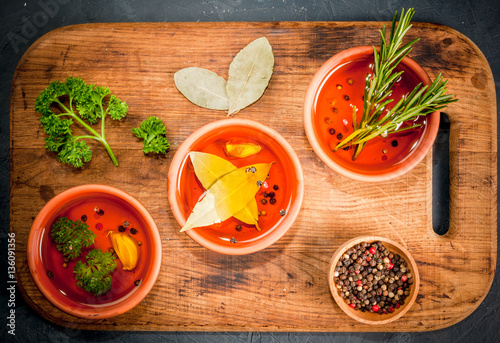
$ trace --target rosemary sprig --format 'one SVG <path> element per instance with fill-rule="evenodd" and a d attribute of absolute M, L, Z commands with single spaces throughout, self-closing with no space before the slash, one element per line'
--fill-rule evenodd
<path fill-rule="evenodd" d="M 429 87 L 418 84 L 411 93 L 401 98 L 393 108 L 386 111 L 387 105 L 393 101 L 390 97 L 392 93 L 392 88 L 404 71 L 394 72 L 395 68 L 410 52 L 413 44 L 417 42 L 419 38 L 413 40 L 400 47 L 404 36 L 412 26 L 410 23 L 415 11 L 411 7 L 406 13 L 402 10 L 399 22 L 397 22 L 397 11 L 393 17 L 388 45 L 385 38 L 386 32 L 385 24 L 380 31 L 381 36 L 380 53 L 374 46 L 374 66 L 373 75 L 367 74 L 365 82 L 363 109 L 360 120 L 357 119 L 357 108 L 353 105 L 352 122 L 354 132 L 336 146 L 335 151 L 346 146 L 352 146 L 354 150 L 352 161 L 357 158 L 369 140 L 381 135 L 385 137 L 389 134 L 415 128 L 422 124 L 401 127 L 403 122 L 414 120 L 419 116 L 423 116 L 443 108 L 448 104 L 459 99 L 453 99 L 453 95 L 445 95 L 447 80 L 443 80 L 440 73 Z"/>

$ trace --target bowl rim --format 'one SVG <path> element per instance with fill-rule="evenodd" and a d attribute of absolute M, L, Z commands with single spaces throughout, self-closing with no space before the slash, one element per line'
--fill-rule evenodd
<path fill-rule="evenodd" d="M 381 325 L 390 323 L 398 319 L 408 312 L 413 305 L 418 295 L 420 282 L 420 277 L 417 265 L 413 257 L 405 247 L 393 240 L 388 238 L 377 236 L 367 235 L 353 238 L 345 242 L 335 251 L 330 260 L 328 272 L 328 283 L 332 296 L 339 307 L 350 317 L 362 323 L 373 325 Z M 338 293 L 334 280 L 334 274 L 336 265 L 341 256 L 350 248 L 362 242 L 374 243 L 378 241 L 383 242 L 390 251 L 392 248 L 387 246 L 388 244 L 403 253 L 406 260 L 409 264 L 414 278 L 412 293 L 407 302 L 399 309 L 390 314 L 379 315 L 379 314 L 356 311 L 348 306 Z M 359 314 L 362 313 L 364 317 L 368 316 L 376 318 L 382 318 L 382 320 L 375 320 L 364 318 Z"/>
<path fill-rule="evenodd" d="M 262 132 L 279 144 L 286 152 L 287 156 L 293 164 L 297 182 L 295 202 L 291 207 L 278 229 L 274 230 L 271 234 L 267 235 L 265 241 L 257 240 L 255 244 L 244 246 L 223 246 L 210 241 L 206 239 L 196 230 L 188 230 L 184 232 L 196 242 L 208 249 L 212 251 L 228 255 L 242 255 L 254 253 L 270 246 L 283 237 L 288 230 L 294 223 L 301 209 L 304 195 L 304 183 L 302 167 L 299 159 L 296 153 L 289 143 L 275 130 L 259 122 L 250 119 L 232 118 L 228 118 L 206 124 L 189 135 L 179 147 L 172 160 L 168 173 L 168 199 L 174 217 L 180 226 L 182 227 L 186 221 L 176 200 L 177 181 L 180 169 L 192 147 L 197 141 L 199 137 L 204 136 L 212 131 L 234 126 L 247 127 Z"/>
<path fill-rule="evenodd" d="M 320 144 L 314 125 L 314 103 L 317 95 L 321 90 L 325 80 L 330 76 L 332 70 L 349 61 L 369 54 L 373 54 L 373 46 L 359 46 L 346 49 L 334 55 L 325 62 L 317 71 L 314 75 L 307 89 L 304 100 L 303 119 L 305 131 L 309 142 L 317 156 L 331 169 L 340 174 L 353 180 L 369 182 L 380 182 L 390 180 L 396 178 L 405 174 L 418 165 L 424 158 L 432 147 L 438 132 L 440 119 L 440 111 L 436 111 L 428 115 L 429 119 L 426 131 L 416 150 L 409 154 L 410 157 L 406 159 L 395 168 L 394 166 L 387 171 L 379 171 L 375 173 L 363 174 L 349 169 L 340 165 L 331 159 Z M 400 62 L 413 71 L 414 74 L 422 80 L 423 85 L 430 85 L 431 81 L 428 75 L 422 67 L 415 61 L 409 57 L 406 57 Z"/>
<path fill-rule="evenodd" d="M 104 319 L 119 315 L 131 309 L 141 302 L 149 293 L 156 281 L 160 271 L 162 256 L 161 240 L 157 226 L 147 209 L 136 199 L 128 193 L 112 186 L 96 184 L 86 184 L 67 189 L 56 195 L 45 204 L 33 221 L 28 238 L 27 249 L 27 256 L 30 273 L 37 287 L 47 300 L 62 311 L 79 318 L 90 319 Z M 120 300 L 94 307 L 81 306 L 70 298 L 66 298 L 70 304 L 60 301 L 44 284 L 47 280 L 44 272 L 39 273 L 36 265 L 41 263 L 39 256 L 41 247 L 40 240 L 46 228 L 44 224 L 53 215 L 57 213 L 60 207 L 70 199 L 78 198 L 89 194 L 104 194 L 114 196 L 123 200 L 136 209 L 147 225 L 152 239 L 152 260 L 147 273 L 148 277 L 142 280 L 139 290 L 121 301 Z"/>

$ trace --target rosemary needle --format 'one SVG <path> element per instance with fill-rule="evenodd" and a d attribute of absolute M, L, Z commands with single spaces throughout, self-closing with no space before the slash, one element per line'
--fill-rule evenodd
<path fill-rule="evenodd" d="M 447 80 L 443 80 L 440 73 L 431 85 L 422 87 L 421 83 L 416 86 L 412 92 L 403 97 L 388 111 L 386 106 L 394 100 L 390 99 L 392 88 L 404 71 L 394 72 L 399 63 L 408 55 L 413 46 L 419 39 L 415 39 L 400 47 L 404 36 L 412 26 L 410 23 L 415 11 L 411 7 L 406 13 L 402 10 L 399 22 L 397 22 L 397 11 L 393 17 L 388 45 L 385 38 L 386 34 L 385 24 L 381 31 L 380 53 L 374 46 L 374 66 L 373 75 L 368 74 L 365 81 L 363 108 L 360 120 L 357 119 L 357 107 L 353 106 L 352 122 L 353 132 L 335 147 L 335 151 L 345 146 L 350 146 L 354 147 L 353 162 L 357 158 L 368 141 L 378 136 L 385 136 L 389 134 L 415 128 L 422 124 L 401 127 L 402 123 L 444 108 L 448 104 L 459 99 L 453 99 L 453 95 L 445 95 Z"/>

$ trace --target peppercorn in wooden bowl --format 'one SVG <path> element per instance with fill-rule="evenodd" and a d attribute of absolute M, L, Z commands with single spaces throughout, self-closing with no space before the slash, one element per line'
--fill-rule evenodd
<path fill-rule="evenodd" d="M 74 316 L 87 319 L 101 319 L 113 317 L 132 309 L 145 298 L 155 283 L 161 266 L 161 242 L 158 230 L 154 221 L 149 213 L 140 202 L 127 193 L 116 188 L 104 185 L 82 185 L 65 190 L 51 199 L 40 211 L 33 223 L 28 240 L 27 251 L 29 269 L 35 283 L 40 291 L 55 307 Z"/>
<path fill-rule="evenodd" d="M 419 286 L 419 275 L 416 263 L 413 258 L 405 248 L 396 242 L 387 238 L 370 236 L 362 236 L 350 240 L 341 245 L 331 258 L 328 276 L 329 287 L 333 297 L 340 308 L 353 319 L 366 324 L 375 325 L 387 324 L 398 319 L 408 311 L 417 297 Z"/>

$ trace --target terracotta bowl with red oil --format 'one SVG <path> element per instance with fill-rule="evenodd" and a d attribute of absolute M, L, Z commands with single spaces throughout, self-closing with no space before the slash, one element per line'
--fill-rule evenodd
<path fill-rule="evenodd" d="M 350 317 L 362 323 L 372 325 L 382 325 L 390 323 L 398 319 L 407 313 L 417 298 L 420 280 L 416 262 L 406 248 L 393 240 L 384 237 L 368 236 L 360 236 L 347 241 L 336 250 L 330 261 L 328 276 L 328 282 L 331 293 L 338 306 Z"/>
<path fill-rule="evenodd" d="M 179 230 L 183 227 L 197 202 L 203 197 L 205 190 L 197 178 L 189 156 L 190 152 L 198 152 L 209 153 L 225 159 L 233 164 L 237 169 L 255 164 L 274 162 L 268 174 L 268 178 L 263 182 L 255 196 L 259 214 L 258 218 L 259 232 L 255 225 L 251 225 L 232 217 L 209 226 L 195 227 L 184 232 L 202 246 L 216 252 L 229 255 L 240 255 L 254 253 L 270 246 L 281 238 L 293 224 L 300 210 L 304 193 L 304 184 L 301 164 L 294 150 L 284 138 L 274 130 L 256 121 L 232 118 L 209 123 L 191 134 L 181 145 L 173 158 L 168 174 L 168 198 L 173 214 L 179 225 Z M 246 157 L 231 157 L 226 154 L 225 146 L 228 141 L 237 144 L 252 144 L 262 147 L 259 153 Z"/>
<path fill-rule="evenodd" d="M 43 295 L 55 306 L 61 310 L 74 316 L 87 319 L 102 319 L 117 316 L 133 308 L 143 300 L 155 284 L 161 265 L 161 242 L 158 230 L 152 217 L 143 205 L 129 194 L 116 188 L 104 185 L 82 185 L 64 191 L 52 198 L 42 209 L 34 220 L 28 239 L 27 253 L 30 272 L 36 285 Z M 110 231 L 130 235 L 139 247 L 139 257 L 136 267 L 132 270 L 124 270 L 121 261 L 116 257 L 117 268 L 111 273 L 111 289 L 97 297 L 77 286 L 73 268 L 79 260 L 85 261 L 86 253 L 93 249 L 109 250 L 113 245 L 108 235 Z M 93 245 L 83 250 L 81 256 L 69 261 L 65 260 L 50 235 L 52 224 L 64 216 L 73 221 L 79 220 L 87 225 L 96 237 Z"/>
<path fill-rule="evenodd" d="M 353 149 L 345 146 L 335 151 L 338 144 L 353 132 L 353 105 L 357 108 L 358 121 L 362 111 L 366 75 L 373 72 L 373 47 L 363 46 L 345 50 L 335 55 L 323 64 L 313 77 L 307 90 L 304 103 L 304 124 L 307 137 L 314 151 L 327 166 L 342 175 L 359 181 L 376 182 L 389 180 L 400 176 L 408 172 L 421 162 L 432 147 L 438 131 L 440 115 L 439 111 L 420 117 L 411 123 L 406 123 L 402 125 L 423 124 L 417 128 L 377 137 L 368 142 L 357 158 L 353 162 Z M 417 84 L 430 85 L 431 80 L 424 70 L 413 60 L 406 56 L 395 70 L 404 72 L 393 88 L 392 97 L 395 103 L 404 95 L 412 91 Z"/>

